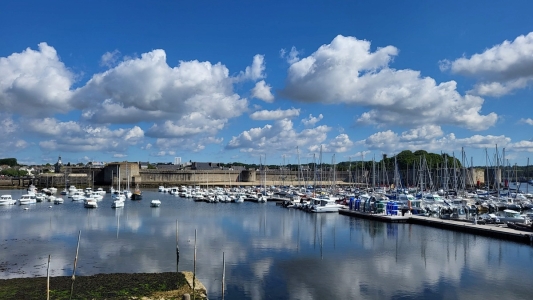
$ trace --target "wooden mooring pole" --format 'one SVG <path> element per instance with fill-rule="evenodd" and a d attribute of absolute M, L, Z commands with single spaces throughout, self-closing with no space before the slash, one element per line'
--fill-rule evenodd
<path fill-rule="evenodd" d="M 50 266 L 51 255 L 48 256 L 47 274 L 47 300 L 51 299 L 50 298 L 50 276 L 49 272 Z"/>
<path fill-rule="evenodd" d="M 196 271 L 196 263 L 197 241 L 197 229 L 195 229 L 195 233 L 194 248 L 194 253 L 193 270 L 193 299 L 195 299 L 195 287 L 196 275 L 195 277 Z"/>
<path fill-rule="evenodd" d="M 179 272 L 179 258 L 180 254 L 179 252 L 178 237 L 179 229 L 178 224 L 178 220 L 176 220 L 176 271 Z"/>
<path fill-rule="evenodd" d="M 224 299 L 225 289 L 225 254 L 223 251 L 223 255 L 222 259 L 223 258 L 222 262 L 223 266 L 222 279 L 222 299 Z"/>
<path fill-rule="evenodd" d="M 76 280 L 75 279 L 75 275 L 77 264 L 79 249 L 80 240 L 81 234 L 81 230 L 79 230 L 79 232 L 77 244 L 76 253 L 74 263 L 72 278 L 72 281 Z"/>

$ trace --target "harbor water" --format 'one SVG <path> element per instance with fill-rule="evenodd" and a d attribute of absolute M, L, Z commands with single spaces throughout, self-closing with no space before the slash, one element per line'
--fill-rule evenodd
<path fill-rule="evenodd" d="M 196 234 L 196 275 L 207 288 L 209 299 L 222 299 L 223 252 L 225 257 L 225 299 L 530 299 L 533 294 L 533 249 L 530 245 L 410 224 L 392 224 L 354 218 L 333 213 L 317 214 L 279 207 L 272 203 L 205 203 L 145 189 L 141 201 L 127 200 L 124 208 L 112 209 L 112 198 L 108 193 L 95 209 L 85 209 L 82 202 L 75 202 L 63 195 L 66 203 L 58 205 L 48 202 L 22 206 L 18 205 L 0 206 L 0 279 L 25 277 L 46 276 L 47 258 L 51 255 L 50 276 L 72 276 L 78 233 L 81 229 L 81 239 L 76 274 L 163 272 L 176 271 L 176 221 L 178 225 L 178 242 L 180 253 L 179 270 L 193 271 Z M 0 194 L 10 194 L 17 200 L 25 191 L 4 189 Z M 152 199 L 161 199 L 161 207 L 149 207 Z"/>

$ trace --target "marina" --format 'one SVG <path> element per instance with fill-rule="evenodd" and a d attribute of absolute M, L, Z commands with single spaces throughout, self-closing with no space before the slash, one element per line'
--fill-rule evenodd
<path fill-rule="evenodd" d="M 105 273 L 144 273 L 171 272 L 176 270 L 176 221 L 179 225 L 180 270 L 193 270 L 195 235 L 197 230 L 196 276 L 206 286 L 209 299 L 222 299 L 221 282 L 223 270 L 222 255 L 225 254 L 225 299 L 343 299 L 440 298 L 451 294 L 456 299 L 484 299 L 498 297 L 519 299 L 529 297 L 533 291 L 530 285 L 533 275 L 528 268 L 532 264 L 533 248 L 530 244 L 464 232 L 437 228 L 438 223 L 451 222 L 434 218 L 435 226 L 422 226 L 413 221 L 423 217 L 388 216 L 397 220 L 407 219 L 411 221 L 395 223 L 345 216 L 345 209 L 335 213 L 310 213 L 300 210 L 283 208 L 274 202 L 210 203 L 154 190 L 143 190 L 143 200 L 124 200 L 124 208 L 111 208 L 115 200 L 108 192 L 94 209 L 84 208 L 84 202 L 65 197 L 63 205 L 51 205 L 47 202 L 24 205 L 0 205 L 1 238 L 0 279 L 45 276 L 46 272 L 45 256 L 51 255 L 51 276 L 71 276 L 78 232 L 82 232 L 77 273 L 81 276 Z M 25 190 L 8 190 L 3 192 L 18 200 Z M 151 200 L 160 200 L 160 208 L 151 207 Z"/>

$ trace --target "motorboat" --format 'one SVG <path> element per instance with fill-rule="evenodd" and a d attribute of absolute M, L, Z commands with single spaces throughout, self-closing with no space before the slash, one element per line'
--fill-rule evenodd
<path fill-rule="evenodd" d="M 74 185 L 70 185 L 72 186 L 69 186 L 68 190 L 68 194 L 72 194 L 73 192 L 77 191 L 77 189 Z"/>
<path fill-rule="evenodd" d="M 96 192 L 100 194 L 102 197 L 106 195 L 106 191 L 104 190 L 102 190 L 104 189 L 100 187 L 98 188 L 97 188 Z"/>
<path fill-rule="evenodd" d="M 246 197 L 244 193 L 237 193 L 235 196 L 235 202 L 238 203 L 243 203 Z"/>
<path fill-rule="evenodd" d="M 12 196 L 10 195 L 3 195 L 1 196 L 0 197 L 0 205 L 12 205 L 16 204 L 16 200 L 12 199 Z"/>
<path fill-rule="evenodd" d="M 95 200 L 99 201 L 103 199 L 103 195 L 97 191 L 92 191 L 91 193 L 90 191 L 89 197 L 92 198 L 97 199 Z"/>
<path fill-rule="evenodd" d="M 311 208 L 311 212 L 319 213 L 326 212 L 337 212 L 345 206 L 341 204 L 337 204 L 334 199 L 327 197 L 320 198 L 312 198 L 311 200 L 312 204 Z"/>
<path fill-rule="evenodd" d="M 495 212 L 495 216 L 500 222 L 504 222 L 504 223 L 508 222 L 519 223 L 525 223 L 527 219 L 519 214 L 521 213 L 513 210 L 507 209 L 506 210 Z"/>
<path fill-rule="evenodd" d="M 46 197 L 45 198 L 45 194 L 41 193 L 36 193 L 35 196 L 36 202 L 41 202 L 45 201 Z"/>
<path fill-rule="evenodd" d="M 83 191 L 79 191 L 77 190 L 70 194 L 69 192 L 70 197 L 72 200 L 73 201 L 81 201 L 86 199 L 86 198 Z"/>
<path fill-rule="evenodd" d="M 19 204 L 22 205 L 34 204 L 38 201 L 36 201 L 36 196 L 33 194 L 25 194 L 24 196 L 23 194 L 19 200 Z"/>
<path fill-rule="evenodd" d="M 150 206 L 153 207 L 159 207 L 161 205 L 161 201 L 156 199 L 152 200 L 151 199 Z"/>
<path fill-rule="evenodd" d="M 92 198 L 86 198 L 84 201 L 84 207 L 89 208 L 97 208 L 98 206 L 96 199 Z"/>
<path fill-rule="evenodd" d="M 257 202 L 262 203 L 266 203 L 268 199 L 267 196 L 262 194 L 263 193 L 258 193 L 257 196 Z"/>
<path fill-rule="evenodd" d="M 59 197 L 56 197 L 53 201 L 54 204 L 59 205 L 57 204 L 62 204 L 64 203 L 64 199 Z"/>

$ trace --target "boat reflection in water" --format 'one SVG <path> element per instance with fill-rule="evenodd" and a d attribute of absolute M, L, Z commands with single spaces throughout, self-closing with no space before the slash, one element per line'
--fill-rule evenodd
<path fill-rule="evenodd" d="M 222 255 L 224 251 L 226 266 L 225 299 L 388 299 L 397 298 L 440 299 L 444 298 L 463 299 L 527 299 L 533 294 L 531 265 L 533 247 L 506 241 L 408 224 L 390 224 L 352 218 L 335 213 L 315 214 L 278 207 L 271 201 L 261 204 L 251 202 L 239 203 L 206 203 L 147 190 L 142 195 L 148 199 L 160 199 L 161 208 L 151 208 L 148 202 L 128 201 L 123 209 L 111 209 L 113 200 L 109 194 L 100 201 L 98 209 L 91 210 L 83 207 L 83 202 L 67 201 L 62 205 L 54 206 L 38 203 L 25 210 L 19 206 L 0 206 L 2 262 L 6 262 L 0 278 L 46 276 L 46 258 L 51 254 L 50 272 L 52 276 L 71 276 L 78 234 L 81 229 L 80 254 L 76 273 L 80 275 L 125 272 L 175 272 L 176 219 L 179 225 L 180 270 L 193 270 L 194 237 L 197 230 L 197 276 L 207 288 L 209 299 L 221 299 Z M 17 198 L 22 195 L 20 191 L 5 191 Z"/>

